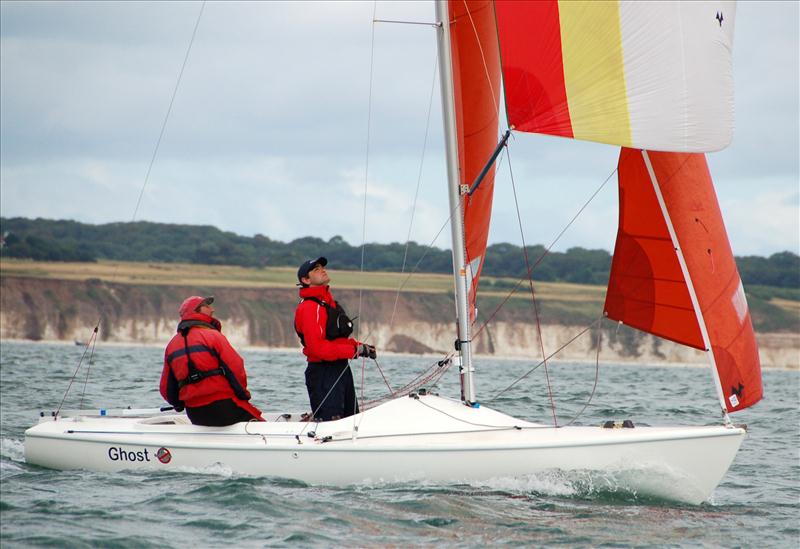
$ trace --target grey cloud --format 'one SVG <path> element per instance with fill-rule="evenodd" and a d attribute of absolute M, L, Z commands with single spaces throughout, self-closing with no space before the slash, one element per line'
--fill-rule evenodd
<path fill-rule="evenodd" d="M 388 226 L 373 227 L 370 234 L 386 241 L 404 239 L 407 227 L 402 221 L 416 185 L 435 59 L 435 38 L 431 27 L 385 24 L 374 25 L 375 50 L 371 51 L 373 3 L 209 2 L 206 6 L 157 159 L 139 218 L 174 222 L 213 223 L 226 230 L 288 239 L 312 233 L 325 237 L 341 234 L 352 243 L 361 239 L 361 202 L 352 186 L 363 184 L 367 144 L 367 121 L 370 117 L 369 182 L 397 193 L 373 199 L 371 220 L 388 219 Z M 2 214 L 75 218 L 99 223 L 130 218 L 201 3 L 195 2 L 1 3 L 0 8 L 0 66 Z M 737 83 L 737 128 L 731 148 L 708 156 L 723 206 L 759 192 L 761 188 L 796 190 L 798 175 L 798 4 L 742 1 L 738 6 L 734 58 Z M 511 147 L 515 181 L 529 242 L 542 242 L 562 227 L 593 190 L 614 170 L 618 151 L 613 147 L 534 135 L 516 135 Z M 436 228 L 448 215 L 443 180 L 440 105 L 437 91 L 433 104 L 421 197 L 430 218 L 417 222 Z M 610 248 L 614 240 L 603 232 L 616 209 L 616 183 L 610 181 L 583 224 L 568 234 L 565 243 Z M 491 241 L 519 241 L 515 209 L 505 162 L 500 170 Z M 378 18 L 433 21 L 433 8 L 429 3 L 378 3 Z M 303 199 L 316 207 L 345 212 L 336 227 L 298 225 L 292 213 Z M 185 196 L 209 196 L 208 208 L 187 214 L 180 206 Z M 370 109 L 370 56 L 374 59 Z M 794 242 L 790 239 L 775 239 L 774 247 Z M 776 250 L 759 241 L 764 253 Z"/>

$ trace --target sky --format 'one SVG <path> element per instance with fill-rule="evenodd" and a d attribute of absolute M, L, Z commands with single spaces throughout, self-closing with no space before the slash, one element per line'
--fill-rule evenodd
<path fill-rule="evenodd" d="M 327 239 L 339 235 L 352 244 L 414 241 L 450 248 L 449 229 L 436 236 L 448 216 L 434 27 L 374 22 L 372 18 L 432 23 L 435 13 L 431 2 L 207 2 L 10 2 L 0 2 L 0 216 L 38 217 L 100 223 L 134 220 L 215 226 L 245 236 L 261 234 L 282 242 L 309 235 Z M 767 255 L 786 250 L 800 253 L 799 2 L 739 2 L 736 15 L 733 52 L 737 124 L 731 146 L 707 157 L 735 255 Z M 618 147 L 526 134 L 515 134 L 509 147 L 514 187 L 505 158 L 498 169 L 490 243 L 550 244 L 616 167 Z M 617 187 L 612 178 L 554 246 L 557 251 L 576 246 L 612 250 L 617 226 Z M 148 177 L 148 170 L 168 111 L 167 122 Z M 187 59 L 186 53 L 202 7 L 202 15 Z M 185 58 L 186 62 L 173 103 L 171 97 Z"/>

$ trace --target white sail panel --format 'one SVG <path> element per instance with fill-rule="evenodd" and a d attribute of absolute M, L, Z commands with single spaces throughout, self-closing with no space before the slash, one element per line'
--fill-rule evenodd
<path fill-rule="evenodd" d="M 733 2 L 600 2 L 544 0 L 536 3 L 498 0 L 496 4 L 508 122 L 513 129 L 652 150 L 680 152 L 704 152 L 722 149 L 730 143 L 733 129 L 733 88 L 731 50 L 735 9 Z"/>
<path fill-rule="evenodd" d="M 730 1 L 707 2 L 624 2 L 619 6 L 628 104 L 633 144 L 651 143 L 651 150 L 680 151 L 709 151 L 722 149 L 731 142 L 734 125 L 733 117 L 734 109 L 732 63 L 731 59 L 736 2 Z"/>

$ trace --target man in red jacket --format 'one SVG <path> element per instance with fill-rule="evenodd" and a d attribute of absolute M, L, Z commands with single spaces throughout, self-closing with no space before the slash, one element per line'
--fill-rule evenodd
<path fill-rule="evenodd" d="M 160 383 L 160 391 L 163 397 L 179 411 L 184 408 L 193 424 L 212 426 L 223 426 L 250 420 L 264 421 L 259 410 L 249 403 L 250 394 L 247 388 L 247 378 L 242 357 L 235 351 L 221 331 L 221 322 L 214 317 L 213 297 L 190 296 L 181 304 L 179 311 L 181 320 L 177 328 L 177 333 L 169 343 L 165 351 L 164 365 Z"/>
<path fill-rule="evenodd" d="M 341 306 L 333 298 L 329 285 L 330 279 L 326 270 L 327 258 L 320 257 L 305 262 L 298 268 L 299 294 L 301 300 L 295 312 L 295 329 L 303 345 L 303 352 L 308 361 L 305 376 L 312 412 L 315 420 L 327 421 L 351 416 L 359 412 L 352 375 L 348 360 L 358 357 L 376 358 L 375 348 L 350 338 L 353 330 L 352 323 Z"/>

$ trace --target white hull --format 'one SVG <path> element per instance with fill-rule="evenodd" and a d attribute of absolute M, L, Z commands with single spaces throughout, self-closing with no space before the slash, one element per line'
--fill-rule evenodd
<path fill-rule="evenodd" d="M 145 470 L 185 471 L 220 466 L 235 473 L 296 479 L 311 484 L 349 485 L 363 483 L 420 480 L 451 482 L 476 481 L 507 477 L 522 477 L 549 471 L 597 473 L 620 488 L 636 493 L 696 504 L 707 500 L 729 467 L 746 433 L 739 427 L 637 427 L 630 429 L 606 429 L 599 427 L 551 427 L 519 420 L 484 407 L 475 409 L 434 395 L 399 398 L 350 418 L 325 423 L 278 421 L 244 423 L 222 428 L 191 426 L 185 415 L 161 413 L 135 417 L 81 416 L 45 419 L 26 431 L 25 452 L 28 463 L 56 469 L 85 469 L 98 471 Z M 162 447 L 170 452 L 167 464 L 156 457 Z"/>

